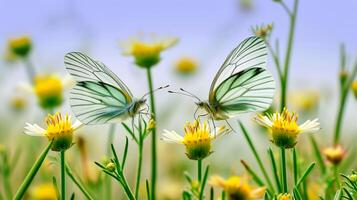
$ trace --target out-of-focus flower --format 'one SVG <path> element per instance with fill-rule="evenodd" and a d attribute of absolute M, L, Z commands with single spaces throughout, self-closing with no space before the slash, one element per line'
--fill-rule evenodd
<path fill-rule="evenodd" d="M 346 154 L 346 150 L 340 145 L 336 145 L 338 146 L 334 146 L 326 148 L 323 152 L 326 157 L 327 161 L 328 161 L 334 165 L 338 165 L 342 161 Z"/>
<path fill-rule="evenodd" d="M 172 38 L 158 39 L 154 37 L 149 41 L 147 41 L 142 39 L 134 38 L 122 43 L 123 53 L 124 55 L 133 56 L 137 65 L 144 68 L 149 68 L 157 64 L 160 60 L 160 56 L 161 52 L 176 44 L 179 40 L 176 38 Z"/>
<path fill-rule="evenodd" d="M 213 186 L 215 186 L 223 188 L 226 193 L 227 198 L 230 200 L 247 200 L 260 199 L 264 195 L 266 188 L 264 187 L 254 188 L 254 186 L 250 185 L 247 177 L 233 176 L 232 176 L 226 180 L 219 176 L 214 176 L 210 178 L 209 183 Z"/>
<path fill-rule="evenodd" d="M 247 10 L 247 11 L 252 9 L 253 8 L 253 4 L 252 0 L 239 0 L 239 4 L 241 9 L 246 10 Z"/>
<path fill-rule="evenodd" d="M 180 181 L 173 181 L 163 180 L 165 181 L 160 181 L 160 187 L 159 185 L 160 190 L 158 190 L 158 199 L 167 200 L 177 200 L 178 198 L 181 194 L 182 186 L 179 182 Z M 145 198 L 143 197 L 142 197 L 143 199 Z M 145 192 L 144 190 L 143 193 Z"/>
<path fill-rule="evenodd" d="M 273 28 L 273 24 L 269 23 L 271 24 L 266 25 L 256 26 L 256 27 L 252 29 L 254 34 L 259 37 L 263 38 L 264 39 L 270 36 L 271 32 Z"/>
<path fill-rule="evenodd" d="M 80 152 L 80 156 L 82 165 L 82 168 L 83 178 L 85 182 L 94 183 L 98 180 L 99 171 L 96 170 L 98 169 L 93 166 L 95 165 L 91 165 L 91 161 L 89 160 L 87 144 L 85 138 L 79 136 L 76 143 L 78 148 Z"/>
<path fill-rule="evenodd" d="M 357 174 L 353 173 L 347 177 L 353 182 L 357 182 Z"/>
<path fill-rule="evenodd" d="M 349 76 L 349 72 L 346 70 L 344 69 L 340 71 L 339 74 L 340 81 L 341 85 L 344 85 Z"/>
<path fill-rule="evenodd" d="M 285 194 L 280 194 L 277 196 L 277 200 L 293 200 L 292 196 L 289 194 L 287 193 L 283 193 Z"/>
<path fill-rule="evenodd" d="M 308 199 L 311 200 L 320 200 L 321 193 L 323 190 L 323 186 L 322 188 L 321 184 L 314 182 L 309 182 L 309 188 L 308 186 L 307 191 Z"/>
<path fill-rule="evenodd" d="M 70 88 L 74 85 L 74 81 L 70 76 L 66 76 L 62 78 L 56 75 L 52 74 L 48 74 L 44 75 L 37 75 L 34 80 L 34 85 L 32 86 L 28 84 L 24 84 L 19 87 L 24 90 L 35 94 L 37 97 L 39 105 L 44 109 L 52 109 L 61 105 L 63 101 L 63 93 L 65 89 Z"/>
<path fill-rule="evenodd" d="M 20 57 L 24 57 L 28 56 L 32 48 L 32 42 L 30 37 L 28 36 L 19 36 L 21 37 L 12 38 L 8 40 L 8 50 L 13 53 L 13 55 Z"/>
<path fill-rule="evenodd" d="M 53 115 L 49 115 L 46 117 L 45 122 L 48 128 L 44 129 L 35 124 L 26 123 L 25 129 L 25 133 L 32 136 L 38 136 L 47 137 L 49 141 L 53 141 L 51 149 L 54 151 L 60 151 L 65 150 L 71 147 L 73 139 L 73 133 L 83 124 L 77 120 L 72 125 L 71 116 L 67 114 L 63 117 L 61 113 L 57 113 Z"/>
<path fill-rule="evenodd" d="M 28 101 L 27 103 L 27 101 L 25 97 L 21 96 L 15 96 L 11 98 L 10 103 L 11 108 L 16 111 L 21 111 L 25 109 L 26 109 Z"/>
<path fill-rule="evenodd" d="M 312 120 L 308 120 L 304 123 L 300 125 L 297 124 L 298 117 L 296 113 L 290 112 L 285 108 L 281 113 L 276 112 L 276 113 L 264 115 L 258 115 L 255 119 L 256 122 L 261 125 L 267 127 L 272 135 L 272 142 L 279 147 L 286 148 L 292 148 L 296 145 L 297 141 L 297 137 L 300 133 L 309 132 L 315 132 L 320 129 L 320 125 L 317 119 Z"/>
<path fill-rule="evenodd" d="M 356 99 L 357 99 L 357 80 L 353 81 L 353 82 L 351 86 L 352 91 Z"/>
<path fill-rule="evenodd" d="M 185 133 L 183 137 L 174 131 L 169 131 L 165 129 L 161 139 L 167 142 L 172 143 L 184 144 L 186 148 L 186 154 L 189 159 L 196 160 L 200 160 L 205 158 L 211 154 L 211 142 L 215 139 L 224 134 L 228 132 L 225 126 L 218 127 L 212 134 L 207 122 L 202 123 L 198 120 L 196 120 L 192 123 L 186 123 L 184 130 Z"/>
<path fill-rule="evenodd" d="M 105 167 L 108 171 L 113 172 L 116 170 L 116 166 L 113 162 L 109 162 Z"/>
<path fill-rule="evenodd" d="M 320 97 L 318 92 L 310 90 L 306 90 L 308 91 L 297 91 L 291 94 L 289 98 L 293 108 L 299 111 L 304 112 L 308 112 L 314 110 L 317 106 L 319 102 Z"/>
<path fill-rule="evenodd" d="M 36 200 L 55 200 L 57 199 L 57 195 L 56 190 L 53 184 L 51 183 L 45 183 L 34 187 L 30 192 L 31 199 Z"/>
<path fill-rule="evenodd" d="M 16 54 L 12 53 L 14 52 L 9 49 L 6 49 L 4 56 L 4 60 L 9 63 L 13 63 L 14 62 L 18 59 L 18 55 L 17 57 Z"/>
<path fill-rule="evenodd" d="M 197 71 L 198 66 L 198 62 L 192 58 L 188 57 L 183 57 L 179 59 L 178 59 L 175 64 L 175 69 L 178 73 L 183 74 L 192 74 Z"/>
<path fill-rule="evenodd" d="M 151 130 L 155 129 L 156 125 L 156 123 L 154 119 L 152 118 L 151 118 L 148 123 L 147 130 L 148 131 L 153 131 Z"/>

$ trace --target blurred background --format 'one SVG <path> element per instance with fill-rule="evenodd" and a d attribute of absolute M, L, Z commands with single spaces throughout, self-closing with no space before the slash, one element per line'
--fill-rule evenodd
<path fill-rule="evenodd" d="M 230 51 L 245 38 L 253 34 L 251 28 L 257 25 L 273 23 L 272 40 L 279 38 L 281 53 L 285 50 L 289 22 L 283 9 L 272 1 L 262 0 L 189 1 L 185 0 L 121 1 L 84 1 L 74 0 L 52 1 L 39 0 L 35 1 L 4 0 L 0 8 L 0 45 L 2 54 L 6 53 L 7 39 L 27 34 L 33 40 L 33 49 L 30 58 L 38 73 L 55 73 L 66 76 L 63 60 L 65 53 L 73 51 L 81 51 L 103 62 L 127 84 L 135 96 L 139 97 L 147 91 L 145 72 L 134 65 L 132 58 L 123 56 L 119 43 L 135 36 L 155 34 L 159 36 L 179 37 L 179 43 L 162 54 L 162 62 L 153 69 L 155 87 L 170 84 L 173 90 L 182 87 L 196 94 L 203 99 L 207 98 L 210 84 L 216 72 Z M 309 118 L 320 117 L 322 125 L 321 136 L 322 141 L 331 135 L 334 124 L 329 122 L 336 116 L 338 94 L 339 47 L 342 42 L 346 44 L 348 65 L 352 65 L 357 54 L 357 12 L 357 1 L 352 0 L 340 1 L 326 1 L 322 0 L 308 1 L 301 0 L 298 13 L 297 26 L 293 52 L 289 87 L 290 107 L 298 111 L 308 109 Z M 42 124 L 44 113 L 37 107 L 34 95 L 23 93 L 17 86 L 28 82 L 22 62 L 9 62 L 2 59 L 0 65 L 0 103 L 7 106 L 0 106 L 0 143 L 4 143 L 8 146 L 22 144 L 30 140 L 42 140 L 27 137 L 22 133 L 25 122 Z M 159 135 L 162 129 L 175 130 L 182 133 L 184 122 L 193 119 L 194 101 L 183 96 L 171 95 L 164 91 L 157 93 Z M 245 142 L 238 132 L 216 142 L 214 152 L 208 162 L 215 161 L 213 171 L 228 175 L 233 172 L 242 171 L 239 160 L 250 158 Z M 190 171 L 190 162 L 186 162 L 183 146 L 168 145 L 160 143 L 159 158 L 160 182 L 163 192 L 167 189 L 169 194 L 175 193 L 174 176 L 182 182 L 182 169 Z M 100 126 L 94 132 L 92 127 L 82 129 L 80 134 L 88 142 L 90 161 L 99 160 L 105 153 L 108 126 Z M 345 123 L 343 130 L 348 135 L 356 131 L 356 101 L 348 101 Z M 176 69 L 178 60 L 188 57 L 194 61 L 194 70 L 184 74 Z M 24 110 L 14 112 L 10 105 L 14 96 L 23 96 L 26 100 Z M 125 135 L 120 126 L 115 137 L 119 149 Z M 252 130 L 256 129 L 251 122 L 252 114 L 240 117 Z M 67 100 L 59 110 L 70 112 Z M 274 64 L 270 59 L 268 68 L 276 75 Z M 268 142 L 256 135 L 257 141 L 261 140 L 262 146 L 266 146 Z M 237 129 L 236 120 L 231 120 L 231 125 Z M 131 153 L 135 155 L 136 148 L 132 144 Z M 227 160 L 227 154 L 232 162 L 219 163 Z M 130 161 L 135 167 L 135 158 Z M 289 6 L 292 1 L 285 1 Z M 149 163 L 149 156 L 144 162 Z"/>

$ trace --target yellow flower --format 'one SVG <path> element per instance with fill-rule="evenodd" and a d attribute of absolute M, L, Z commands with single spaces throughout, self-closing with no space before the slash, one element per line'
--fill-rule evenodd
<path fill-rule="evenodd" d="M 211 142 L 218 137 L 229 131 L 224 126 L 218 127 L 215 133 L 211 133 L 211 131 L 207 122 L 201 123 L 198 119 L 192 123 L 186 123 L 184 130 L 185 134 L 184 137 L 178 134 L 174 131 L 165 130 L 162 136 L 162 140 L 171 143 L 177 143 L 185 145 L 186 149 L 186 154 L 189 159 L 196 160 L 200 160 L 205 158 L 211 154 Z"/>
<path fill-rule="evenodd" d="M 353 182 L 357 182 L 357 174 L 353 174 L 355 173 L 352 174 L 347 177 Z"/>
<path fill-rule="evenodd" d="M 226 180 L 219 176 L 214 176 L 210 178 L 209 183 L 211 185 L 223 188 L 226 193 L 227 198 L 230 200 L 247 200 L 260 199 L 264 194 L 266 189 L 265 187 L 255 188 L 249 184 L 247 177 L 233 176 L 232 176 Z"/>
<path fill-rule="evenodd" d="M 285 194 L 280 194 L 277 196 L 277 200 L 293 200 L 292 196 L 289 194 L 287 193 L 283 193 Z"/>
<path fill-rule="evenodd" d="M 32 42 L 30 37 L 28 36 L 22 36 L 20 37 L 12 38 L 8 40 L 8 49 L 15 55 L 21 57 L 25 57 L 30 53 L 32 46 Z"/>
<path fill-rule="evenodd" d="M 70 88 L 74 85 L 75 81 L 69 75 L 62 78 L 54 74 L 46 74 L 42 75 L 36 75 L 34 79 L 34 85 L 24 84 L 20 86 L 21 88 L 22 89 L 31 93 L 34 93 L 37 97 L 39 105 L 44 109 L 52 109 L 61 105 L 63 101 L 63 93 L 65 89 Z"/>
<path fill-rule="evenodd" d="M 267 114 L 267 116 L 259 115 L 254 120 L 259 124 L 268 128 L 272 136 L 272 142 L 279 147 L 288 148 L 292 148 L 296 145 L 297 141 L 297 136 L 301 133 L 308 132 L 312 132 L 319 131 L 320 127 L 318 120 L 319 119 L 309 120 L 299 126 L 297 122 L 298 118 L 296 113 L 289 112 L 286 108 L 281 113 Z"/>
<path fill-rule="evenodd" d="M 152 118 L 151 118 L 148 123 L 147 130 L 148 131 L 153 131 L 151 130 L 155 129 L 156 125 L 156 123 L 154 119 Z"/>
<path fill-rule="evenodd" d="M 56 190 L 52 183 L 47 183 L 36 186 L 32 189 L 30 193 L 31 198 L 35 200 L 55 200 L 57 199 L 57 195 Z"/>
<path fill-rule="evenodd" d="M 67 114 L 64 116 L 61 115 L 61 113 L 57 113 L 53 115 L 48 115 L 45 120 L 47 126 L 46 130 L 35 124 L 26 123 L 25 129 L 25 133 L 32 136 L 44 136 L 48 138 L 48 140 L 53 141 L 52 150 L 55 151 L 60 151 L 65 150 L 71 147 L 73 139 L 73 133 L 83 124 L 77 120 L 73 125 L 71 121 L 71 116 Z"/>
<path fill-rule="evenodd" d="M 197 69 L 198 65 L 197 61 L 189 57 L 183 57 L 176 61 L 175 66 L 176 71 L 182 74 L 190 74 L 194 73 Z"/>
<path fill-rule="evenodd" d="M 331 163 L 335 165 L 337 165 L 342 161 L 346 154 L 345 148 L 344 150 L 341 145 L 337 145 L 337 146 L 330 147 L 325 149 L 323 152 L 326 157 L 327 160 Z"/>
<path fill-rule="evenodd" d="M 15 96 L 11 98 L 10 103 L 11 108 L 12 108 L 16 111 L 20 111 L 25 109 L 27 106 L 27 101 L 24 97 L 20 96 Z"/>
<path fill-rule="evenodd" d="M 264 38 L 268 37 L 270 34 L 273 28 L 273 24 L 269 23 L 271 24 L 265 25 L 267 26 L 261 25 L 263 26 L 257 26 L 254 28 L 253 29 L 254 34 L 259 37 Z"/>
<path fill-rule="evenodd" d="M 357 79 L 355 82 L 354 80 L 351 86 L 353 93 L 357 100 Z"/>
<path fill-rule="evenodd" d="M 176 38 L 159 39 L 153 38 L 152 41 L 146 41 L 139 39 L 135 38 L 123 43 L 122 46 L 124 55 L 133 56 L 137 65 L 144 68 L 149 68 L 157 64 L 160 60 L 160 53 L 166 49 L 173 46 L 174 45 L 178 42 L 178 39 Z"/>

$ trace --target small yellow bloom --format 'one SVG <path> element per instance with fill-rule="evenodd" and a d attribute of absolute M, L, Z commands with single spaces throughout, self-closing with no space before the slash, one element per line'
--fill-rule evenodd
<path fill-rule="evenodd" d="M 304 91 L 297 91 L 291 94 L 289 97 L 291 103 L 294 108 L 295 109 L 299 111 L 306 112 L 314 110 L 318 105 L 320 97 L 319 93 L 315 91 L 310 90 L 306 90 Z"/>
<path fill-rule="evenodd" d="M 277 196 L 277 200 L 293 200 L 292 196 L 289 194 L 287 193 L 283 193 L 285 194 L 280 194 Z"/>
<path fill-rule="evenodd" d="M 335 165 L 338 165 L 342 161 L 346 154 L 346 150 L 340 145 L 338 145 L 336 146 L 330 147 L 325 149 L 323 152 L 326 157 L 327 160 L 331 163 Z"/>
<path fill-rule="evenodd" d="M 297 141 L 297 137 L 300 133 L 307 132 L 314 132 L 320 130 L 318 119 L 311 120 L 313 121 L 308 120 L 304 123 L 302 125 L 298 125 L 297 121 L 298 117 L 296 113 L 289 112 L 286 108 L 281 113 L 267 114 L 267 116 L 262 115 L 258 115 L 255 119 L 257 123 L 268 128 L 272 136 L 272 142 L 279 147 L 288 148 L 292 148 L 296 145 Z"/>
<path fill-rule="evenodd" d="M 343 70 L 340 71 L 339 74 L 340 81 L 341 85 L 344 85 L 349 76 L 349 72 L 348 71 L 343 69 Z"/>
<path fill-rule="evenodd" d="M 47 130 L 42 128 L 36 124 L 32 124 L 26 123 L 25 133 L 32 136 L 42 136 L 47 137 L 51 142 L 53 139 L 53 144 L 51 149 L 54 151 L 60 151 L 65 150 L 71 147 L 73 139 L 73 133 L 83 124 L 77 120 L 73 125 L 71 121 L 71 116 L 67 114 L 63 116 L 59 113 L 57 113 L 53 115 L 48 115 L 45 120 L 47 126 Z"/>
<path fill-rule="evenodd" d="M 214 176 L 210 178 L 209 183 L 210 184 L 214 186 L 220 187 L 224 189 L 226 193 L 227 198 L 230 200 L 247 200 L 260 199 L 264 194 L 266 189 L 265 187 L 255 188 L 249 184 L 247 177 L 233 176 L 232 176 L 226 180 L 219 176 Z"/>
<path fill-rule="evenodd" d="M 11 108 L 12 108 L 16 111 L 20 111 L 24 110 L 27 106 L 27 101 L 24 97 L 20 96 L 15 96 L 11 98 L 10 103 Z"/>
<path fill-rule="evenodd" d="M 267 38 L 270 34 L 273 28 L 273 24 L 269 23 L 271 24 L 269 24 L 265 26 L 264 25 L 255 27 L 254 29 L 253 27 L 253 31 L 256 36 L 263 38 Z"/>
<path fill-rule="evenodd" d="M 55 200 L 57 199 L 57 195 L 56 190 L 52 183 L 47 183 L 36 186 L 30 192 L 31 199 L 36 200 Z"/>
<path fill-rule="evenodd" d="M 132 39 L 122 44 L 123 52 L 124 55 L 133 56 L 137 65 L 144 68 L 149 68 L 157 64 L 160 60 L 160 56 L 161 52 L 168 48 L 173 46 L 174 45 L 178 42 L 178 38 L 171 38 L 163 39 L 159 40 L 154 38 L 153 39 L 152 41 L 145 41 L 135 38 L 137 39 Z"/>
<path fill-rule="evenodd" d="M 205 158 L 211 154 L 211 142 L 215 139 L 228 131 L 224 126 L 218 127 L 215 133 L 211 133 L 211 131 L 207 122 L 201 123 L 198 119 L 192 123 L 186 123 L 184 130 L 185 133 L 184 138 L 180 135 L 173 131 L 164 130 L 164 133 L 161 139 L 167 142 L 174 143 L 184 144 L 186 148 L 186 154 L 189 159 L 196 160 L 200 160 Z"/>
<path fill-rule="evenodd" d="M 357 182 L 357 174 L 352 174 L 347 177 L 353 182 Z"/>
<path fill-rule="evenodd" d="M 147 131 L 153 131 L 151 130 L 155 129 L 156 125 L 156 123 L 154 119 L 152 118 L 151 118 L 148 123 Z"/>
<path fill-rule="evenodd" d="M 25 57 L 30 53 L 32 46 L 32 42 L 30 37 L 28 36 L 20 36 L 22 37 L 13 38 L 8 40 L 8 47 L 11 52 L 15 55 L 21 57 Z"/>
<path fill-rule="evenodd" d="M 195 72 L 196 72 L 198 65 L 197 61 L 189 57 L 183 57 L 176 61 L 175 66 L 176 71 L 182 74 L 191 74 Z"/>
<path fill-rule="evenodd" d="M 110 162 L 104 167 L 111 172 L 114 172 L 116 169 L 116 165 L 112 162 Z"/>
<path fill-rule="evenodd" d="M 351 86 L 352 91 L 356 99 L 357 99 L 357 79 L 355 82 L 354 80 Z"/>

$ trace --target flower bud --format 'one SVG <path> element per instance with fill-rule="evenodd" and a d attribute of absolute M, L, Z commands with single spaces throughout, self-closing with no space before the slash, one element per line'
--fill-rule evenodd
<path fill-rule="evenodd" d="M 30 52 L 32 48 L 32 45 L 31 38 L 27 36 L 22 36 L 20 37 L 9 39 L 8 43 L 9 49 L 14 55 L 21 57 L 27 57 Z"/>
<path fill-rule="evenodd" d="M 357 80 L 353 82 L 351 86 L 352 91 L 356 99 L 357 99 Z"/>
<path fill-rule="evenodd" d="M 108 171 L 113 172 L 116 170 L 116 166 L 113 162 L 109 162 L 105 167 Z"/>
<path fill-rule="evenodd" d="M 341 148 L 343 147 L 339 145 L 338 146 L 330 147 L 325 149 L 324 152 L 323 152 L 326 157 L 327 161 L 328 161 L 334 165 L 338 165 L 342 161 L 346 154 L 346 153 L 345 149 Z"/>

